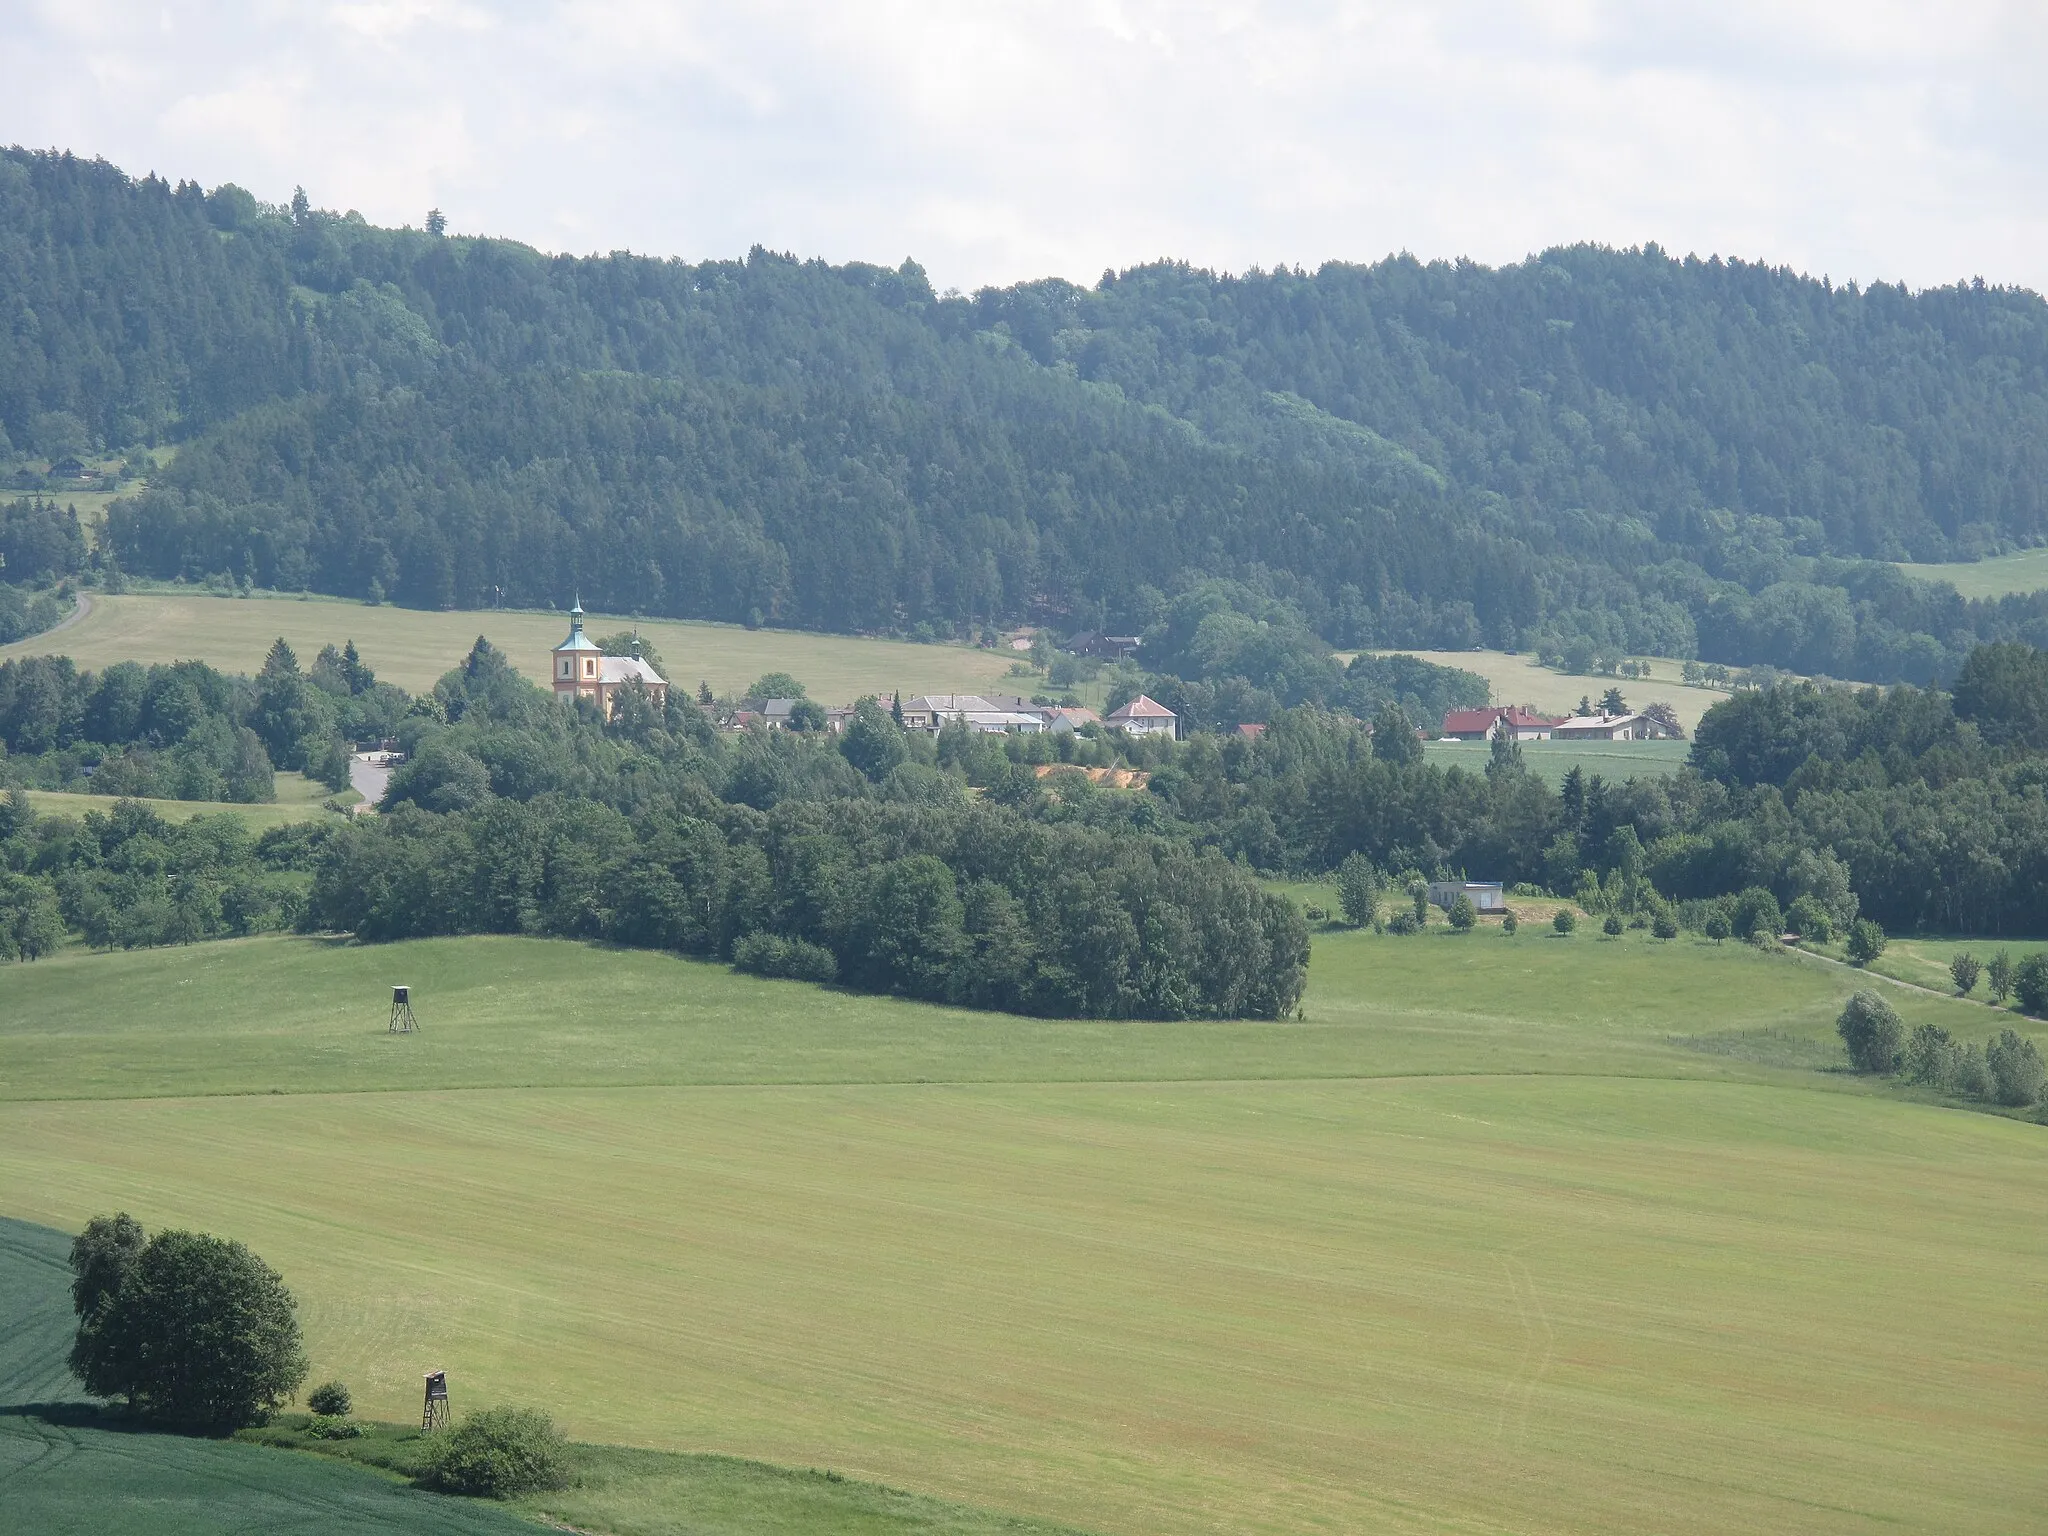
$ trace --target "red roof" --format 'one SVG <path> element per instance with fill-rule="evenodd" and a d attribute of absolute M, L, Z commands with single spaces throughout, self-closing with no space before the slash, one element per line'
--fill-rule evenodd
<path fill-rule="evenodd" d="M 1143 694 L 1113 712 L 1107 718 L 1112 720 L 1143 718 L 1172 719 L 1176 718 L 1173 712 Z"/>
<path fill-rule="evenodd" d="M 1442 735 L 1487 734 L 1491 732 L 1497 720 L 1505 718 L 1511 730 L 1553 726 L 1558 723 L 1555 719 L 1541 715 L 1521 706 L 1493 706 L 1485 708 L 1447 711 L 1443 719 Z"/>
<path fill-rule="evenodd" d="M 1262 736 L 1267 729 L 1267 725 L 1263 723 L 1240 723 L 1237 729 L 1238 734 L 1249 738 L 1256 739 Z"/>

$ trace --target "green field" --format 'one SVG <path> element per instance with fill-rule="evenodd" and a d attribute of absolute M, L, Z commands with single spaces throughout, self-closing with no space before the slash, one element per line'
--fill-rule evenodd
<path fill-rule="evenodd" d="M 167 821 L 183 821 L 199 815 L 234 814 L 259 832 L 278 825 L 315 819 L 327 814 L 323 803 L 336 796 L 324 785 L 297 772 L 278 772 L 275 776 L 276 800 L 266 803 L 180 801 L 146 798 L 138 800 Z M 114 797 L 84 793 L 26 790 L 31 806 L 41 814 L 78 817 L 92 811 L 108 812 L 115 803 Z M 352 791 L 343 791 L 343 802 L 361 799 Z"/>
<path fill-rule="evenodd" d="M 1574 742 L 1541 741 L 1521 743 L 1524 760 L 1529 769 L 1556 788 L 1574 765 L 1588 774 L 1598 773 L 1610 781 L 1675 774 L 1686 762 L 1691 743 L 1680 740 L 1632 742 Z M 1483 771 L 1491 756 L 1490 742 L 1426 742 L 1424 748 L 1425 759 L 1441 766 L 1460 766 L 1475 772 Z"/>
<path fill-rule="evenodd" d="M 1749 948 L 1482 932 L 1407 939 L 1321 933 L 1301 1023 L 1085 1024 L 978 1015 L 751 979 L 671 957 L 507 938 L 372 947 L 276 938 L 116 956 L 74 953 L 0 973 L 0 1185 L 9 1215 L 67 1229 L 104 1208 L 238 1235 L 280 1267 L 301 1297 L 316 1374 L 347 1378 L 367 1412 L 402 1419 L 428 1366 L 448 1367 L 460 1405 L 509 1398 L 548 1405 L 578 1438 L 811 1467 L 1102 1531 L 2037 1530 L 2048 1381 L 2037 1339 L 2048 1186 L 2042 1126 L 1915 1103 L 1847 1075 L 1830 1027 L 1854 974 Z M 1996 1022 L 1986 1009 L 1893 987 L 1900 1011 L 1980 1037 Z M 416 987 L 423 1033 L 392 1039 L 382 1026 L 391 981 Z"/>
<path fill-rule="evenodd" d="M 1913 578 L 1950 583 L 1963 598 L 1993 598 L 2009 594 L 2048 589 L 2048 548 L 2036 548 L 1977 561 L 1930 564 L 1899 563 L 1899 569 Z"/>
<path fill-rule="evenodd" d="M 423 691 L 463 657 L 479 634 L 486 636 L 529 678 L 546 676 L 549 650 L 567 633 L 565 616 L 540 612 L 433 612 L 309 597 L 220 598 L 200 593 L 93 594 L 91 613 L 63 631 L 0 648 L 0 657 L 63 653 L 93 671 L 126 659 L 149 663 L 195 658 L 231 672 L 255 673 L 275 638 L 284 636 L 307 663 L 322 645 L 352 639 L 379 677 L 413 692 Z M 585 622 L 593 636 L 635 626 L 657 648 L 673 682 L 692 688 L 706 680 L 719 693 L 737 693 L 771 670 L 788 671 L 823 703 L 844 703 L 864 694 L 980 691 L 999 687 L 1015 655 L 1008 652 L 716 624 L 590 615 Z"/>

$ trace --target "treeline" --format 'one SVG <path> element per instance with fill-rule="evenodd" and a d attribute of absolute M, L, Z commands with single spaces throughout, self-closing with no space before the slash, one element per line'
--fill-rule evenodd
<path fill-rule="evenodd" d="M 201 662 L 158 664 L 118 663 L 97 674 L 80 671 L 68 657 L 34 657 L 0 663 L 0 782 L 47 789 L 90 789 L 101 794 L 252 803 L 274 799 L 274 769 L 306 771 L 338 791 L 347 788 L 349 743 L 388 736 L 412 702 L 401 691 L 378 682 L 349 641 L 344 648 L 324 647 L 311 668 L 302 671 L 289 645 L 279 639 L 256 679 L 228 676 Z"/>
<path fill-rule="evenodd" d="M 1571 646 L 1922 683 L 1948 678 L 1976 640 L 2048 640 L 2048 599 L 1971 603 L 1870 561 L 1967 557 L 2048 539 L 2048 305 L 2018 289 L 1837 287 L 1759 265 L 1575 246 L 1502 269 L 1408 259 L 1226 277 L 1167 263 L 1111 275 L 1092 290 L 1056 281 L 937 296 L 919 269 L 803 262 L 757 249 L 741 262 L 550 258 L 507 242 L 373 228 L 354 215 L 263 206 L 239 190 L 130 179 L 100 162 L 0 152 L 0 290 L 19 297 L 0 349 L 0 455 L 90 437 L 108 448 L 178 437 L 178 458 L 108 519 L 110 550 L 127 570 L 467 608 L 583 597 L 622 610 L 847 629 L 956 634 L 1023 619 L 1135 633 L 1148 606 L 1224 577 L 1289 608 L 1288 622 L 1336 646 Z M 1211 687 L 1249 674 L 1160 670 Z"/>

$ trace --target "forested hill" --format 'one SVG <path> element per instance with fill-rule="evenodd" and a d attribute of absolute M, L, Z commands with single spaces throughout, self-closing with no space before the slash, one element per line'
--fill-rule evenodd
<path fill-rule="evenodd" d="M 1841 287 L 1763 266 L 1578 246 L 1502 269 L 1409 260 L 1221 277 L 1170 263 L 1107 275 L 1093 290 L 1053 281 L 939 297 L 918 267 L 833 266 L 756 251 L 740 262 L 551 258 L 514 243 L 370 227 L 357 216 L 263 206 L 241 190 L 131 179 L 100 162 L 11 150 L 0 155 L 0 447 L 14 475 L 84 446 L 179 445 L 171 465 L 109 516 L 110 553 L 132 573 L 233 577 L 429 606 L 554 602 L 836 629 L 958 631 L 1025 619 L 1132 630 L 1161 619 L 1163 597 L 1215 575 L 1261 620 L 1292 610 L 1329 643 L 1525 647 L 1583 637 L 1610 653 L 1651 652 L 1883 680 L 1947 677 L 1974 639 L 2048 639 L 2048 603 L 1969 603 L 1871 561 L 1957 557 L 2048 539 L 2048 304 L 2020 289 Z"/>

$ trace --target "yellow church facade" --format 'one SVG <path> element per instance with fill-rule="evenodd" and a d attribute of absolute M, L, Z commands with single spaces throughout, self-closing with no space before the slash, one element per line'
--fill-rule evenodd
<path fill-rule="evenodd" d="M 636 682 L 644 686 L 657 709 L 665 706 L 668 684 L 652 666 L 638 656 L 624 657 L 607 656 L 585 633 L 580 602 L 571 609 L 571 633 L 551 652 L 551 674 L 553 690 L 558 697 L 587 699 L 597 704 L 607 720 L 614 714 L 619 693 Z"/>

